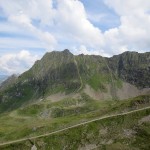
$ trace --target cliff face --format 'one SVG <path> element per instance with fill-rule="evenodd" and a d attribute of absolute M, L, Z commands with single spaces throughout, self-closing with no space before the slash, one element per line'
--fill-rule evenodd
<path fill-rule="evenodd" d="M 59 52 L 54 51 L 50 53 L 46 53 L 41 60 L 36 61 L 32 68 L 18 77 L 11 85 L 6 87 L 0 91 L 0 112 L 13 109 L 19 107 L 24 104 L 31 100 L 46 97 L 52 94 L 61 92 L 66 94 L 73 93 L 79 93 L 83 91 L 88 85 L 93 91 L 100 92 L 106 95 L 109 94 L 108 98 L 118 99 L 117 89 L 123 88 L 123 82 L 127 82 L 140 89 L 146 88 L 150 88 L 150 53 L 141 54 L 134 52 L 126 52 L 122 54 L 109 58 L 105 58 L 100 56 L 88 55 L 82 55 L 75 56 L 67 50 L 63 50 L 65 51 Z"/>
<path fill-rule="evenodd" d="M 110 59 L 110 63 L 111 69 L 112 67 L 114 71 L 117 72 L 118 77 L 124 80 L 125 81 L 137 86 L 137 87 L 141 88 L 150 87 L 150 52 L 145 53 L 141 54 L 140 54 L 136 52 L 126 52 L 120 55 L 116 56 L 115 56 Z"/>

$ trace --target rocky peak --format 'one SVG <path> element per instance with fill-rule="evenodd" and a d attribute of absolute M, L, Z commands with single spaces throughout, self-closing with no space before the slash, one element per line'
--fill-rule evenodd
<path fill-rule="evenodd" d="M 73 55 L 68 49 L 64 49 L 66 50 L 62 51 L 63 54 L 72 54 Z"/>

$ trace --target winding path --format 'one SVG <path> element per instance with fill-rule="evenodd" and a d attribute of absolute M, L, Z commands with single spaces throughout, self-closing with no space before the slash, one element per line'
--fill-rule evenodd
<path fill-rule="evenodd" d="M 3 143 L 0 143 L 0 146 L 2 146 L 15 143 L 20 142 L 22 142 L 28 140 L 32 140 L 34 139 L 43 137 L 55 134 L 61 132 L 65 131 L 69 129 L 70 129 L 83 125 L 97 121 L 110 118 L 113 117 L 115 117 L 129 114 L 140 111 L 148 109 L 150 109 L 150 105 L 149 107 L 147 107 L 136 110 L 131 111 L 118 114 L 106 116 L 95 119 L 88 121 L 78 124 L 72 126 L 62 129 L 48 133 L 42 135 L 30 137 L 31 138 L 24 138 L 17 140 L 12 141 Z"/>

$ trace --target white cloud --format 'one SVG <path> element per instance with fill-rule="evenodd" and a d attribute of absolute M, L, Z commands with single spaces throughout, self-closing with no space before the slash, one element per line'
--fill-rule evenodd
<path fill-rule="evenodd" d="M 101 30 L 96 27 L 94 27 L 92 23 L 87 19 L 87 16 L 83 5 L 80 1 L 62 0 L 58 0 L 58 8 L 56 12 L 56 24 L 59 29 L 59 30 L 64 36 L 64 38 L 73 38 L 71 39 L 81 44 L 83 44 L 93 48 L 98 47 L 103 44 L 103 42 Z"/>
<path fill-rule="evenodd" d="M 0 6 L 4 12 L 5 15 L 8 19 L 7 24 L 5 21 L 6 27 L 2 22 L 0 25 L 0 31 L 6 31 L 14 33 L 20 33 L 24 35 L 28 35 L 36 39 L 32 39 L 6 38 L 0 39 L 0 45 L 6 48 L 8 44 L 9 48 L 16 46 L 18 49 L 26 46 L 31 47 L 43 47 L 47 50 L 59 49 L 66 46 L 66 48 L 72 47 L 76 47 L 73 51 L 77 54 L 81 53 L 90 54 L 98 54 L 108 56 L 122 52 L 128 50 L 149 51 L 150 43 L 150 27 L 150 0 L 113 0 L 104 0 L 107 6 L 114 10 L 118 15 L 120 19 L 120 24 L 118 27 L 112 28 L 102 33 L 100 28 L 96 27 L 92 24 L 92 21 L 99 21 L 106 15 L 102 14 L 95 16 L 86 13 L 84 6 L 82 2 L 78 0 L 30 0 L 31 1 L 25 0 L 22 1 L 18 0 L 4 0 L 0 2 Z M 54 8 L 53 2 L 57 2 L 56 3 Z M 15 60 L 17 57 L 15 53 L 16 58 L 13 57 Z"/>
<path fill-rule="evenodd" d="M 149 36 L 150 14 L 149 16 L 150 0 L 125 0 L 127 1 L 117 0 L 112 1 L 110 0 L 105 0 L 105 3 L 110 7 L 115 10 L 120 17 L 121 25 L 118 27 L 109 30 L 102 34 L 100 29 L 94 26 L 88 19 L 93 17 L 93 20 L 97 21 L 104 17 L 104 14 L 99 14 L 98 16 L 94 16 L 86 13 L 84 6 L 81 1 L 67 0 L 57 0 L 57 7 L 53 9 L 53 4 L 54 0 L 31 0 L 30 2 L 26 0 L 22 1 L 14 0 L 7 0 L 3 1 L 0 1 L 0 5 L 3 9 L 4 13 L 8 16 L 9 20 L 23 30 L 30 32 L 39 39 L 46 49 L 53 49 L 61 46 L 56 46 L 56 42 L 68 41 L 73 44 L 80 45 L 84 45 L 92 49 L 102 49 L 109 53 L 114 53 L 122 51 L 122 47 L 126 49 L 147 49 L 149 46 Z M 33 20 L 36 20 L 40 22 L 41 26 L 37 27 L 33 24 Z M 47 31 L 43 31 L 45 25 L 49 30 Z"/>
<path fill-rule="evenodd" d="M 22 1 L 14 0 L 13 1 L 9 0 L 4 0 L 6 1 L 0 1 L 0 5 L 3 9 L 3 10 L 8 17 L 9 21 L 13 23 L 23 30 L 26 30 L 27 32 L 31 32 L 34 36 L 41 40 L 42 43 L 45 43 L 45 48 L 48 49 L 55 49 L 53 48 L 58 47 L 60 46 L 56 46 L 57 42 L 68 41 L 80 45 L 84 44 L 85 45 L 92 48 L 100 47 L 103 43 L 103 40 L 101 30 L 96 27 L 94 27 L 92 23 L 87 19 L 87 15 L 84 8 L 83 4 L 79 1 L 67 0 L 57 0 L 57 6 L 54 10 L 53 5 L 54 0 L 31 0 L 30 2 L 26 0 Z M 36 20 L 40 22 L 40 26 L 36 27 L 31 21 Z M 44 32 L 45 27 L 49 30 L 45 31 Z"/>
<path fill-rule="evenodd" d="M 52 50 L 56 44 L 57 42 L 54 36 L 50 33 L 46 31 L 44 31 L 32 24 L 32 19 L 39 19 L 42 25 L 43 24 L 50 24 L 50 19 L 52 15 L 51 14 L 52 1 L 50 0 L 42 0 L 44 1 L 36 0 L 31 0 L 30 2 L 26 0 L 24 1 L 20 1 L 16 0 L 12 1 L 11 0 L 8 0 L 4 1 L 0 1 L 0 5 L 7 16 L 9 21 L 17 26 L 24 31 L 25 30 L 26 32 L 30 32 L 30 34 L 38 39 L 40 39 L 45 48 L 50 49 Z M 49 17 L 44 17 L 47 16 Z"/>
<path fill-rule="evenodd" d="M 2 48 L 7 49 L 7 48 L 10 49 L 17 49 L 17 50 L 24 47 L 27 48 L 27 47 L 32 48 L 42 48 L 44 46 L 39 40 L 37 43 L 37 40 L 31 39 L 25 39 L 19 38 L 21 39 L 14 38 L 10 38 L 6 37 L 4 38 L 0 38 L 0 49 L 4 49 Z"/>
<path fill-rule="evenodd" d="M 148 0 L 143 0 L 145 1 L 141 0 L 112 0 L 114 1 L 110 0 L 104 0 L 104 1 L 106 4 L 107 5 L 111 8 L 115 10 L 117 14 L 121 16 L 126 15 L 128 16 L 137 14 L 138 13 L 145 13 L 149 12 L 150 6 L 150 1 Z"/>
<path fill-rule="evenodd" d="M 28 51 L 26 50 L 22 50 L 18 53 L 12 53 L 4 54 L 4 55 L 0 57 L 0 72 L 2 72 L 6 74 L 21 73 L 28 69 L 28 68 L 32 66 L 36 59 L 37 60 L 39 58 L 37 55 L 33 55 Z"/>
<path fill-rule="evenodd" d="M 51 23 L 53 16 L 52 4 L 52 0 L 29 0 L 31 1 L 25 0 L 22 1 L 18 0 L 3 0 L 5 1 L 0 1 L 0 5 L 3 9 L 4 13 L 8 16 L 10 16 L 10 14 L 12 14 L 16 16 L 19 14 L 25 14 L 31 19 L 36 19 L 41 21 L 41 23 L 47 24 Z"/>
<path fill-rule="evenodd" d="M 73 49 L 73 50 L 75 54 L 79 54 L 92 55 L 92 54 L 95 55 L 100 55 L 100 52 L 98 51 L 92 50 L 88 50 L 86 46 L 84 45 L 80 45 L 77 49 L 76 47 L 74 48 Z"/>
<path fill-rule="evenodd" d="M 15 33 L 19 34 L 28 35 L 30 34 L 28 32 L 24 32 L 24 30 L 21 30 L 23 29 L 17 27 L 17 26 L 12 23 L 8 22 L 0 22 L 0 32 L 7 33 L 17 34 Z"/>
<path fill-rule="evenodd" d="M 99 55 L 107 57 L 110 57 L 110 55 L 106 53 L 104 53 L 106 52 L 102 50 L 88 49 L 85 45 L 81 45 L 78 47 L 72 47 L 71 49 L 75 55 L 83 54 L 88 55 Z"/>
<path fill-rule="evenodd" d="M 24 29 L 27 29 L 28 30 L 40 39 L 42 43 L 45 43 L 47 48 L 51 48 L 51 50 L 56 43 L 56 41 L 53 35 L 48 32 L 44 32 L 32 25 L 31 21 L 28 16 L 27 16 L 24 14 L 20 14 L 18 15 L 10 15 L 9 20 L 17 24 Z"/>
<path fill-rule="evenodd" d="M 112 29 L 110 29 L 104 33 L 105 43 L 106 41 L 105 45 L 110 45 L 105 48 L 106 49 L 107 48 L 109 53 L 119 53 L 128 50 L 145 51 L 149 51 L 150 43 L 150 35 L 149 37 L 150 31 L 150 27 L 149 29 L 150 23 L 150 14 L 148 13 L 150 10 L 150 1 L 148 0 L 142 1 L 144 0 L 125 0 L 127 1 L 117 0 L 112 1 L 110 0 L 105 0 L 106 4 L 110 7 L 116 11 L 116 12 L 120 17 L 120 26 Z"/>

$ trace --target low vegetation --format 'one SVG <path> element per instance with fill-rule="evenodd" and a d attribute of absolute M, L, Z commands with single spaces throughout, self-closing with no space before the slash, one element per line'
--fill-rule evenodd
<path fill-rule="evenodd" d="M 135 98 L 122 101 L 115 101 L 111 100 L 105 101 L 98 101 L 94 100 L 87 95 L 83 93 L 79 99 L 65 99 L 61 101 L 55 102 L 51 102 L 51 100 L 47 100 L 43 99 L 41 102 L 35 103 L 31 105 L 23 107 L 14 111 L 7 113 L 4 114 L 0 116 L 0 142 L 4 142 L 18 139 L 23 138 L 28 138 L 30 137 L 47 133 L 70 126 L 96 118 L 107 115 L 120 113 L 130 111 L 137 109 L 143 108 L 147 106 L 150 106 L 150 96 L 145 95 L 141 96 Z"/>
<path fill-rule="evenodd" d="M 121 115 L 100 120 L 95 121 L 87 124 L 72 128 L 66 130 L 52 135 L 46 136 L 40 138 L 36 138 L 32 140 L 25 140 L 25 141 L 12 144 L 3 146 L 1 146 L 1 150 L 17 150 L 22 149 L 26 150 L 30 149 L 33 145 L 34 144 L 40 150 L 46 149 L 47 150 L 54 150 L 52 149 L 58 150 L 62 149 L 71 150 L 78 150 L 76 149 L 82 150 L 87 149 L 116 150 L 141 150 L 139 149 L 149 150 L 150 146 L 149 139 L 150 141 L 150 119 L 145 120 L 146 116 L 150 118 L 150 109 L 147 109 L 139 111 L 132 113 L 130 113 L 125 115 Z"/>

